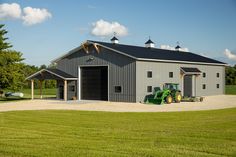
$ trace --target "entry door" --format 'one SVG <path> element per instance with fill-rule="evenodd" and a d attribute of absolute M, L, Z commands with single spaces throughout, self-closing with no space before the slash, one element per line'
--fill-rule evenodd
<path fill-rule="evenodd" d="M 192 87 L 193 89 L 192 80 L 192 75 L 185 75 L 184 78 L 184 96 L 190 96 L 188 97 L 192 96 Z"/>
<path fill-rule="evenodd" d="M 105 67 L 82 67 L 81 70 L 81 99 L 90 100 L 108 100 L 108 68 L 104 66 Z"/>

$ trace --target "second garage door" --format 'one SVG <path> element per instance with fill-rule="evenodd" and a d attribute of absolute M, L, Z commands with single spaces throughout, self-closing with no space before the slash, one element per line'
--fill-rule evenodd
<path fill-rule="evenodd" d="M 108 67 L 104 66 L 98 66 L 94 67 L 82 67 L 81 70 L 81 99 L 88 100 L 108 100 Z"/>

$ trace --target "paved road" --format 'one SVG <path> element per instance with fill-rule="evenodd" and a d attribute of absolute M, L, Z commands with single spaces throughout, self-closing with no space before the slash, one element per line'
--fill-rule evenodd
<path fill-rule="evenodd" d="M 27 110 L 75 110 L 98 111 L 121 112 L 162 112 L 185 111 L 208 110 L 216 109 L 231 108 L 236 107 L 236 96 L 230 95 L 219 95 L 217 96 L 209 96 L 205 98 L 203 102 L 185 102 L 168 104 L 160 105 L 153 105 L 137 103 L 126 103 L 114 102 L 92 101 L 71 101 L 67 102 L 56 100 L 32 100 L 12 102 L 4 103 L 0 103 L 0 112 L 8 111 Z"/>

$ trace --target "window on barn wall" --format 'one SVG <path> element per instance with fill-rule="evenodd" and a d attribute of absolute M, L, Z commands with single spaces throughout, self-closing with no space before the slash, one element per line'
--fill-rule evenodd
<path fill-rule="evenodd" d="M 152 86 L 147 86 L 147 92 L 152 92 Z"/>
<path fill-rule="evenodd" d="M 206 89 L 206 84 L 203 84 L 202 87 L 202 89 Z"/>
<path fill-rule="evenodd" d="M 69 91 L 75 92 L 73 91 L 75 91 L 75 87 L 76 86 L 73 85 L 69 86 Z"/>
<path fill-rule="evenodd" d="M 115 93 L 121 93 L 122 91 L 122 87 L 120 86 L 115 86 Z"/>
<path fill-rule="evenodd" d="M 206 73 L 204 71 L 202 76 L 203 76 L 204 79 L 206 77 Z"/>
<path fill-rule="evenodd" d="M 169 72 L 169 78 L 173 78 L 173 72 Z"/>
<path fill-rule="evenodd" d="M 152 71 L 148 71 L 147 73 L 147 77 L 150 78 L 152 78 Z"/>
<path fill-rule="evenodd" d="M 216 88 L 219 88 L 221 86 L 218 84 L 216 84 Z"/>
<path fill-rule="evenodd" d="M 220 76 L 220 74 L 218 73 L 216 75 L 218 79 Z"/>

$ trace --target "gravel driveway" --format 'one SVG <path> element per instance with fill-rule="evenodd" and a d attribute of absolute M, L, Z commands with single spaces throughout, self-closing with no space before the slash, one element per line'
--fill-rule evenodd
<path fill-rule="evenodd" d="M 0 112 L 8 111 L 25 110 L 75 110 L 98 111 L 121 112 L 162 112 L 185 111 L 189 111 L 206 110 L 219 109 L 228 108 L 232 108 L 236 107 L 236 96 L 230 95 L 218 95 L 216 96 L 211 96 L 205 97 L 204 102 L 185 102 L 168 104 L 160 105 L 155 105 L 136 103 L 126 103 L 114 102 L 92 101 L 71 101 L 67 102 L 56 100 L 31 100 L 12 102 L 4 103 L 0 103 Z"/>

